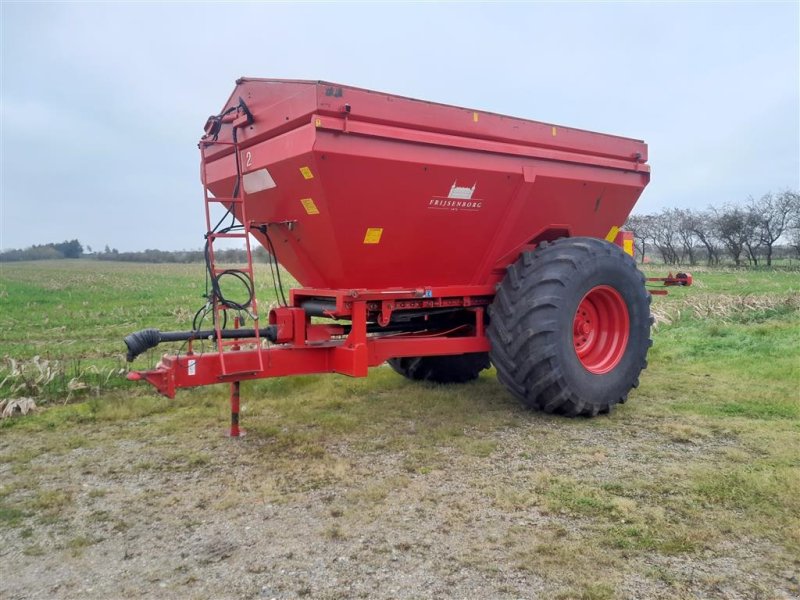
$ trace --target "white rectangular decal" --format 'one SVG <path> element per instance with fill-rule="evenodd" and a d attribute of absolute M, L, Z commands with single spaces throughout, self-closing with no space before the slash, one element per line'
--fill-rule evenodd
<path fill-rule="evenodd" d="M 252 194 L 265 190 L 275 188 L 277 185 L 266 168 L 263 168 L 256 171 L 249 173 L 243 175 L 243 184 L 245 193 Z"/>

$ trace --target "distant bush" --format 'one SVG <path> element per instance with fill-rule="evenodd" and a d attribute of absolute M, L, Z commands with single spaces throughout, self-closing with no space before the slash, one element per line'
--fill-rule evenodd
<path fill-rule="evenodd" d="M 135 252 L 120 252 L 115 249 L 108 249 L 92 256 L 98 260 L 149 263 L 199 263 L 204 262 L 204 252 L 200 250 L 167 251 L 152 249 Z M 246 263 L 246 253 L 244 249 L 220 249 L 215 252 L 216 263 Z M 262 262 L 268 260 L 268 254 L 262 247 L 253 248 L 254 260 Z"/>
<path fill-rule="evenodd" d="M 74 239 L 70 241 L 66 241 L 52 245 L 56 250 L 62 254 L 64 258 L 80 258 L 83 253 L 83 247 L 77 239 Z"/>
<path fill-rule="evenodd" d="M 78 240 L 73 240 L 64 242 L 57 244 L 35 245 L 24 249 L 16 249 L 0 252 L 0 262 L 7 262 L 72 258 L 77 258 L 82 255 L 83 249 Z"/>
<path fill-rule="evenodd" d="M 31 246 L 25 249 L 12 249 L 0 253 L 0 262 L 7 262 L 77 258 L 85 257 L 97 260 L 148 263 L 204 263 L 204 250 L 191 250 L 169 251 L 154 249 L 147 249 L 143 251 L 127 252 L 121 252 L 117 249 L 106 245 L 103 251 L 85 255 L 83 253 L 83 247 L 77 239 L 58 243 Z M 246 263 L 246 253 L 244 249 L 220 249 L 215 252 L 216 263 Z M 254 260 L 261 262 L 268 260 L 268 253 L 261 247 L 255 247 L 253 251 Z"/>
<path fill-rule="evenodd" d="M 143 251 L 133 252 L 120 252 L 115 249 L 108 252 L 98 253 L 93 257 L 99 260 L 110 261 L 157 263 L 189 263 L 202 262 L 203 258 L 203 251 L 166 251 L 154 249 L 147 249 Z"/>

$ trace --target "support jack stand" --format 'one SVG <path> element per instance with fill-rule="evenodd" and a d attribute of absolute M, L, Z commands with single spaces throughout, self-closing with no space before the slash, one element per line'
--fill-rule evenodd
<path fill-rule="evenodd" d="M 236 438 L 245 436 L 246 432 L 239 427 L 240 413 L 240 381 L 235 381 L 230 383 L 230 391 L 231 423 L 229 433 L 229 437 Z"/>

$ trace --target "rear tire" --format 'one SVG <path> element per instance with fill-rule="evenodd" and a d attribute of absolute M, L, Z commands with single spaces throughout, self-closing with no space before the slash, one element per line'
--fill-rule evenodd
<path fill-rule="evenodd" d="M 524 253 L 508 270 L 489 309 L 490 320 L 487 333 L 492 345 L 490 357 L 497 370 L 499 380 L 530 408 L 571 416 L 592 416 L 609 411 L 614 404 L 625 402 L 630 389 L 637 387 L 639 374 L 646 366 L 646 356 L 650 345 L 650 295 L 646 290 L 644 277 L 631 257 L 614 244 L 592 238 L 569 238 L 541 244 L 535 251 Z"/>
<path fill-rule="evenodd" d="M 454 383 L 465 383 L 477 379 L 480 372 L 490 366 L 488 352 L 457 355 L 414 357 L 393 358 L 387 361 L 393 370 L 409 379 L 419 381 L 426 381 L 443 384 Z"/>

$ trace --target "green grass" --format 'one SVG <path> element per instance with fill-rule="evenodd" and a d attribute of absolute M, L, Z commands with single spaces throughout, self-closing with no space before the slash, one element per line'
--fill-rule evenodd
<path fill-rule="evenodd" d="M 0 395 L 31 396 L 42 402 L 70 399 L 125 386 L 123 374 L 126 367 L 123 339 L 128 333 L 150 327 L 166 330 L 189 330 L 196 310 L 204 304 L 205 276 L 203 265 L 148 264 L 116 263 L 83 259 L 0 264 L 0 339 L 2 343 L 0 373 Z M 274 298 L 268 279 L 266 265 L 257 267 L 258 293 L 265 309 Z M 140 360 L 154 365 L 161 351 L 151 351 Z M 7 378 L 13 367 L 13 360 L 21 374 Z"/>
<path fill-rule="evenodd" d="M 195 501 L 200 512 L 264 504 L 304 506 L 309 496 L 330 498 L 318 543 L 343 544 L 363 536 L 359 529 L 385 520 L 412 503 L 420 519 L 437 514 L 431 526 L 472 544 L 458 564 L 492 573 L 491 565 L 501 564 L 542 577 L 553 597 L 611 598 L 623 594 L 620 584 L 629 572 L 668 590 L 667 596 L 708 595 L 716 583 L 691 579 L 671 561 L 724 557 L 731 546 L 760 548 L 749 567 L 770 591 L 780 573 L 796 568 L 800 536 L 800 275 L 791 271 L 697 271 L 693 288 L 671 288 L 669 296 L 652 299 L 658 319 L 648 367 L 630 401 L 605 418 L 570 420 L 524 411 L 488 371 L 476 383 L 463 386 L 418 385 L 380 367 L 364 379 L 319 375 L 244 382 L 242 387 L 244 440 L 239 444 L 208 433 L 221 429 L 229 418 L 225 386 L 181 391 L 174 401 L 158 397 L 147 386 L 131 384 L 113 370 L 123 367 L 123 335 L 143 327 L 188 328 L 192 309 L 201 303 L 203 274 L 200 266 L 64 262 L 4 265 L 0 285 L 0 332 L 4 354 L 22 363 L 37 356 L 67 365 L 62 383 L 40 392 L 46 411 L 0 422 L 0 532 L 18 531 L 21 552 L 34 557 L 52 550 L 38 527 L 74 526 L 77 508 L 96 502 L 96 520 L 122 530 L 143 516 L 111 504 L 117 477 L 157 477 L 163 472 L 196 472 L 209 481 L 228 482 L 223 493 Z M 122 442 L 146 447 L 125 463 L 84 458 L 69 463 L 69 472 L 104 480 L 94 488 L 52 484 L 65 457 L 107 450 L 112 457 Z M 103 541 L 85 532 L 55 533 L 64 551 L 76 555 Z M 91 366 L 99 375 L 65 405 L 71 368 L 86 371 Z M 247 487 L 235 485 L 226 465 L 230 459 L 246 472 Z M 443 497 L 439 482 L 456 477 L 460 493 Z M 149 501 L 169 512 L 165 490 L 157 489 Z M 727 581 L 741 595 L 754 595 L 744 582 Z M 135 363 L 141 368 L 155 361 L 153 354 Z M 536 525 L 519 524 L 536 516 Z"/>

